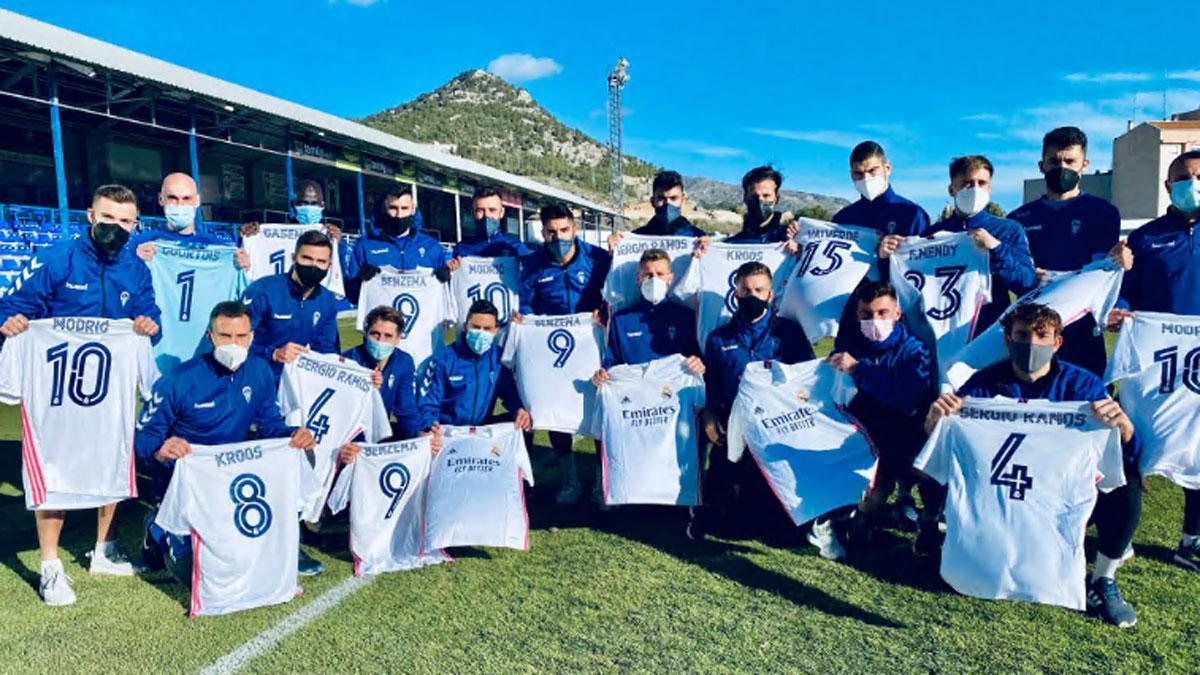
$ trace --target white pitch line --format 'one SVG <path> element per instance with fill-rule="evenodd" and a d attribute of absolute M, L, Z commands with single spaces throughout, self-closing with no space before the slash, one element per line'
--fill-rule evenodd
<path fill-rule="evenodd" d="M 223 675 L 237 672 L 254 660 L 274 647 L 291 634 L 315 620 L 340 603 L 348 596 L 370 583 L 374 577 L 359 577 L 351 576 L 296 612 L 288 616 L 272 627 L 263 631 L 213 663 L 202 671 L 200 675 Z"/>

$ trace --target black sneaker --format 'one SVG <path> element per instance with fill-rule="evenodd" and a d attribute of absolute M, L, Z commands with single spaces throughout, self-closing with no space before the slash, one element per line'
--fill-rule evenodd
<path fill-rule="evenodd" d="M 914 542 L 913 550 L 916 555 L 922 557 L 933 556 L 939 554 L 942 544 L 944 538 L 938 526 L 938 522 L 933 520 L 921 520 L 919 524 L 918 536 Z"/>
<path fill-rule="evenodd" d="M 1184 568 L 1196 572 L 1200 572 L 1200 540 L 1191 544 L 1186 544 L 1181 541 L 1173 557 L 1174 562 Z"/>
<path fill-rule="evenodd" d="M 298 553 L 298 574 L 302 576 L 314 576 L 324 571 L 324 564 L 309 555 L 301 548 Z"/>
<path fill-rule="evenodd" d="M 151 571 L 159 571 L 164 569 L 163 553 L 155 538 L 151 534 L 151 528 L 155 527 L 154 522 L 157 512 L 155 508 L 145 515 L 143 523 L 143 538 L 141 544 L 141 557 L 146 567 Z"/>
<path fill-rule="evenodd" d="M 915 501 L 911 495 L 903 495 L 889 508 L 890 526 L 902 532 L 917 532 L 919 528 L 919 513 L 916 507 Z"/>
<path fill-rule="evenodd" d="M 1137 623 L 1136 613 L 1133 607 L 1122 598 L 1118 585 L 1113 578 L 1101 577 L 1088 583 L 1087 602 L 1088 613 L 1101 617 L 1106 623 L 1123 628 L 1133 627 Z"/>

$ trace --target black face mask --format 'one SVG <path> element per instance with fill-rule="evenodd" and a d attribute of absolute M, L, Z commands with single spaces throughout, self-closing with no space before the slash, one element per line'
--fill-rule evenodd
<path fill-rule="evenodd" d="M 411 229 L 414 219 L 412 215 L 400 217 L 395 217 L 385 214 L 379 218 L 378 222 L 381 230 L 385 235 L 394 237 L 406 234 Z"/>
<path fill-rule="evenodd" d="M 748 323 L 752 322 L 759 318 L 769 308 L 769 302 L 752 295 L 737 298 L 738 304 L 736 314 L 739 318 Z"/>
<path fill-rule="evenodd" d="M 293 267 L 300 285 L 306 290 L 314 288 L 319 285 L 326 275 L 327 271 L 320 268 L 314 265 L 306 265 L 295 263 Z"/>
<path fill-rule="evenodd" d="M 92 229 L 91 236 L 93 244 L 99 253 L 110 258 L 114 258 L 118 255 L 130 238 L 130 233 L 116 223 L 104 222 L 96 222 Z"/>
<path fill-rule="evenodd" d="M 1051 169 L 1043 174 L 1044 175 L 1048 189 L 1055 194 L 1062 194 L 1070 191 L 1074 189 L 1079 185 L 1081 177 L 1079 173 L 1071 169 L 1062 167 Z"/>
<path fill-rule="evenodd" d="M 774 202 L 760 200 L 756 195 L 746 200 L 747 213 L 746 214 L 746 221 L 747 225 L 755 227 L 761 227 L 770 220 L 774 215 L 777 204 Z"/>

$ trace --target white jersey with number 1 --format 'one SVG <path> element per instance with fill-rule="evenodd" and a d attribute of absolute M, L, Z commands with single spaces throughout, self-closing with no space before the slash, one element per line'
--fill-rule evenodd
<path fill-rule="evenodd" d="M 190 535 L 193 551 L 190 616 L 215 615 L 287 602 L 300 593 L 297 581 L 297 563 L 299 547 L 299 524 L 297 515 L 303 505 L 320 496 L 322 490 L 303 453 L 291 447 L 287 438 L 213 446 L 192 445 L 192 453 L 177 461 L 169 485 L 156 516 L 157 525 L 180 536 Z"/>
<path fill-rule="evenodd" d="M 28 330 L 6 341 L 0 354 L 0 403 L 21 404 L 23 482 L 26 507 L 34 511 L 93 508 L 137 496 L 133 448 L 137 388 L 147 399 L 158 376 L 148 338 L 134 333 L 131 319 L 61 318 L 30 320 Z"/>
<path fill-rule="evenodd" d="M 427 484 L 432 456 L 429 436 L 386 444 L 363 444 L 357 458 L 342 470 L 328 501 L 331 512 L 336 514 L 349 504 L 351 525 L 350 550 L 355 562 L 355 574 L 359 576 L 414 569 L 451 560 L 442 550 L 424 550 L 425 511 Z"/>
<path fill-rule="evenodd" d="M 244 237 L 242 245 L 250 260 L 250 267 L 247 275 L 250 281 L 286 272 L 292 265 L 292 257 L 295 250 L 296 242 L 303 233 L 313 230 L 323 230 L 323 225 L 275 224 L 260 224 L 258 234 Z M 344 281 L 339 252 L 339 241 L 332 239 L 331 267 L 320 285 L 340 297 L 345 297 Z"/>

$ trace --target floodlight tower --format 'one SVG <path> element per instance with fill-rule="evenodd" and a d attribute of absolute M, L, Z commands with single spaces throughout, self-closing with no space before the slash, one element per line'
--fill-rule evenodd
<path fill-rule="evenodd" d="M 610 198 L 617 214 L 614 229 L 624 229 L 624 200 L 622 138 L 622 118 L 621 97 L 622 89 L 629 79 L 627 72 L 629 62 L 622 56 L 608 76 L 608 115 L 609 135 L 608 146 L 610 158 Z"/>

